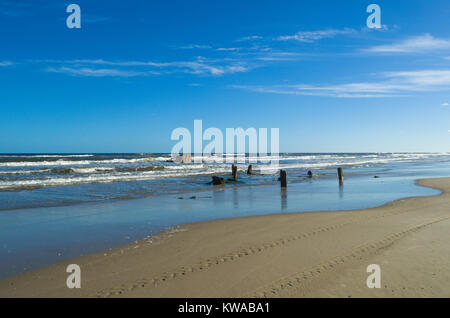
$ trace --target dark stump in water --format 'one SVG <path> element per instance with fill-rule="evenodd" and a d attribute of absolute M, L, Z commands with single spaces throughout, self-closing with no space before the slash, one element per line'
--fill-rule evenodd
<path fill-rule="evenodd" d="M 286 172 L 285 170 L 280 170 L 280 174 L 279 181 L 280 179 L 281 188 L 285 188 L 287 187 L 287 183 Z"/>
<path fill-rule="evenodd" d="M 232 180 L 235 181 L 237 180 L 237 166 L 233 165 L 232 166 Z"/>
<path fill-rule="evenodd" d="M 225 179 L 220 177 L 214 176 L 212 176 L 212 184 L 215 185 L 224 185 L 225 183 Z"/>

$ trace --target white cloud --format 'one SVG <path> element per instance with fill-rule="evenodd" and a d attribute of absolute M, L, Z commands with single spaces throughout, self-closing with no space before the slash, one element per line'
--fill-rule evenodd
<path fill-rule="evenodd" d="M 417 36 L 409 38 L 405 40 L 387 45 L 383 45 L 375 46 L 362 50 L 366 52 L 377 53 L 415 53 L 440 49 L 450 48 L 450 40 L 444 39 L 440 39 L 436 38 L 429 34 L 424 34 L 426 35 Z"/>
<path fill-rule="evenodd" d="M 0 67 L 3 67 L 12 66 L 14 63 L 10 61 L 0 61 Z"/>
<path fill-rule="evenodd" d="M 188 45 L 180 47 L 180 48 L 185 49 L 209 49 L 213 48 L 209 45 L 189 44 L 191 45 Z"/>
<path fill-rule="evenodd" d="M 242 37 L 235 41 L 238 41 L 236 42 L 250 41 L 263 39 L 263 37 L 258 35 L 254 35 L 250 36 Z"/>
<path fill-rule="evenodd" d="M 100 59 L 86 60 L 88 59 L 72 60 L 39 60 L 33 61 L 49 64 L 55 64 L 55 66 L 51 66 L 47 68 L 47 72 L 63 73 L 72 75 L 83 76 L 104 77 L 108 76 L 121 77 L 131 77 L 152 75 L 178 73 L 182 73 L 202 75 L 213 75 L 217 76 L 235 73 L 246 72 L 251 68 L 243 62 L 230 59 L 209 60 L 198 56 L 197 60 L 189 61 L 161 62 L 145 61 L 111 61 Z M 98 68 L 102 66 L 108 66 L 111 68 Z"/>
<path fill-rule="evenodd" d="M 383 76 L 390 78 L 395 78 L 416 90 L 421 87 L 423 88 L 432 87 L 445 87 L 450 90 L 450 70 L 423 70 L 421 71 L 414 71 L 394 72 L 390 72 L 382 73 Z"/>
<path fill-rule="evenodd" d="M 262 52 L 258 54 L 253 57 L 257 60 L 264 61 L 287 61 L 298 60 L 298 59 L 303 57 L 308 56 L 308 54 L 295 52 L 283 52 L 273 51 L 269 51 L 267 52 Z"/>
<path fill-rule="evenodd" d="M 367 82 L 359 82 L 329 85 L 314 85 L 306 84 L 261 86 L 234 86 L 234 87 L 251 91 L 258 92 L 280 94 L 319 96 L 346 98 L 353 98 L 394 97 L 403 96 L 415 92 L 438 91 L 450 91 L 450 70 L 422 70 L 424 71 L 396 72 L 381 73 L 376 76 L 382 80 Z"/>
<path fill-rule="evenodd" d="M 449 105 L 449 103 L 447 102 L 445 102 L 441 104 L 441 106 L 448 107 Z"/>
<path fill-rule="evenodd" d="M 223 47 L 215 49 L 218 51 L 236 51 L 241 50 L 241 48 L 229 47 L 230 48 Z"/>
<path fill-rule="evenodd" d="M 51 67 L 47 69 L 48 72 L 57 73 L 61 73 L 70 75 L 74 76 L 93 77 L 129 77 L 144 76 L 152 73 L 146 72 L 126 71 L 114 69 L 94 69 L 85 67 L 81 68 L 66 67 L 52 68 Z"/>
<path fill-rule="evenodd" d="M 140 61 L 111 61 L 100 59 L 85 59 L 65 60 L 48 59 L 44 60 L 32 60 L 31 62 L 43 63 L 58 64 L 64 64 L 81 65 L 85 64 L 94 65 L 122 66 L 148 66 L 161 67 L 168 66 L 169 63 L 162 62 Z"/>
<path fill-rule="evenodd" d="M 285 41 L 294 40 L 302 42 L 308 42 L 306 43 L 312 42 L 326 38 L 332 38 L 338 35 L 345 35 L 352 34 L 356 32 L 354 29 L 346 28 L 341 30 L 335 29 L 331 29 L 312 31 L 301 31 L 297 33 L 292 35 L 288 35 L 278 36 L 275 40 L 281 41 Z"/>
<path fill-rule="evenodd" d="M 366 26 L 361 28 L 361 31 L 364 32 L 385 32 L 390 30 L 387 24 L 382 24 L 380 28 L 370 28 Z M 396 29 L 399 27 L 395 25 L 394 24 L 394 29 Z"/>

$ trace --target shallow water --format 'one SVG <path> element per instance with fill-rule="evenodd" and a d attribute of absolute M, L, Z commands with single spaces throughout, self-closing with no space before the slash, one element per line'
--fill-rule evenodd
<path fill-rule="evenodd" d="M 414 180 L 418 178 L 429 177 L 450 176 L 450 166 L 448 162 L 423 162 L 410 164 L 396 164 L 389 167 L 368 167 L 346 173 L 344 187 L 339 187 L 335 177 L 307 179 L 292 172 L 287 176 L 291 182 L 286 191 L 281 191 L 278 184 L 272 185 L 247 187 L 231 186 L 223 189 L 211 186 L 203 187 L 201 191 L 172 195 L 161 195 L 144 199 L 122 200 L 103 202 L 90 202 L 68 206 L 10 210 L 0 212 L 0 277 L 6 277 L 78 256 L 103 250 L 144 238 L 179 224 L 225 218 L 254 215 L 312 211 L 355 209 L 379 206 L 393 200 L 412 196 L 437 195 L 440 191 L 416 186 Z"/>

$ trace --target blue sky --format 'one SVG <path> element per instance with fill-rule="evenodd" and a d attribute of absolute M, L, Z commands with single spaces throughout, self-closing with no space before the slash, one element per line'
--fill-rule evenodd
<path fill-rule="evenodd" d="M 214 1 L 152 1 L 76 0 L 72 2 L 39 0 L 31 1 L 0 0 L 0 153 L 53 152 L 169 152 L 176 142 L 170 140 L 171 131 L 179 126 L 193 129 L 193 119 L 203 119 L 203 127 L 280 128 L 280 152 L 344 152 L 419 151 L 450 152 L 450 5 L 449 0 L 425 1 L 414 0 L 378 1 Z M 82 29 L 66 28 L 66 7 L 70 2 L 79 4 L 82 11 Z M 372 3 L 380 4 L 382 29 L 368 29 L 366 7 Z"/>

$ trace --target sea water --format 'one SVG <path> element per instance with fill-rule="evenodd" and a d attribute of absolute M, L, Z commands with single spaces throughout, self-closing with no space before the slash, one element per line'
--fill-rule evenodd
<path fill-rule="evenodd" d="M 414 181 L 420 178 L 450 176 L 450 154 L 281 154 L 280 168 L 286 169 L 289 183 L 286 191 L 281 191 L 276 175 L 261 175 L 247 176 L 244 172 L 246 165 L 240 164 L 239 183 L 227 183 L 226 187 L 208 185 L 212 175 L 229 177 L 231 169 L 229 164 L 177 164 L 170 161 L 169 154 L 139 154 L 15 155 L 0 155 L 0 278 L 6 277 L 78 256 L 99 251 L 138 240 L 181 224 L 225 218 L 267 214 L 356 209 L 374 207 L 405 197 L 440 194 L 437 190 L 416 186 Z M 335 169 L 338 165 L 344 167 L 345 183 L 343 187 L 338 186 Z M 309 179 L 306 175 L 307 170 L 312 170 L 314 177 Z M 256 173 L 265 167 L 255 165 Z"/>

